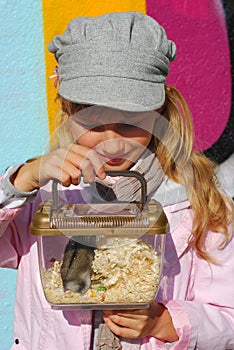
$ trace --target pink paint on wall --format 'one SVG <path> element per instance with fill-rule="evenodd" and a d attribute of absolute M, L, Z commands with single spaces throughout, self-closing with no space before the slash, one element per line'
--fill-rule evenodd
<path fill-rule="evenodd" d="M 217 141 L 225 128 L 229 117 L 231 105 L 231 79 L 230 56 L 226 25 L 223 8 L 220 0 L 200 0 L 192 2 L 187 0 L 182 1 L 178 0 L 147 0 L 147 14 L 158 20 L 163 25 L 166 30 L 168 37 L 176 42 L 177 46 L 177 58 L 171 65 L 171 71 L 167 81 L 167 84 L 176 86 L 184 96 L 189 105 L 193 115 L 195 132 L 195 148 L 200 151 L 207 149 Z"/>

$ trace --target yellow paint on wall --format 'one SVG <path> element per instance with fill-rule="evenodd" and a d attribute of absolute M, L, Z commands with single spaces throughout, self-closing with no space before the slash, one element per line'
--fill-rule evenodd
<path fill-rule="evenodd" d="M 70 1 L 62 0 L 42 0 L 43 4 L 44 39 L 45 47 L 45 54 L 46 74 L 47 78 L 46 82 L 47 96 L 48 118 L 50 133 L 53 132 L 55 125 L 54 120 L 57 110 L 57 105 L 54 101 L 56 96 L 57 91 L 53 86 L 53 80 L 50 80 L 48 77 L 54 74 L 54 67 L 56 66 L 56 62 L 52 54 L 48 52 L 47 47 L 49 43 L 55 35 L 62 34 L 66 28 L 69 21 L 73 18 L 80 16 L 96 16 L 107 13 L 112 12 L 137 11 L 142 13 L 146 13 L 146 4 L 145 0 L 121 0 L 117 1 L 101 0 L 103 1 L 95 0 L 68 0 Z"/>

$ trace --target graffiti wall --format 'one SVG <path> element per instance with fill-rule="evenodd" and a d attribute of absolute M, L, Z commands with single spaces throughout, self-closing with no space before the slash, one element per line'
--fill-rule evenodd
<path fill-rule="evenodd" d="M 12 163 L 19 163 L 45 152 L 48 146 L 50 133 L 54 130 L 54 118 L 57 106 L 54 100 L 56 93 L 52 82 L 48 77 L 53 74 L 55 63 L 53 56 L 47 52 L 46 48 L 53 36 L 63 32 L 69 20 L 80 15 L 98 15 L 115 11 L 136 11 L 145 13 L 155 18 L 165 27 L 169 37 L 177 43 L 178 53 L 176 61 L 171 64 L 171 73 L 167 83 L 177 87 L 185 97 L 192 111 L 195 131 L 195 148 L 206 154 L 221 165 L 220 176 L 229 194 L 234 196 L 233 174 L 234 168 L 234 139 L 233 135 L 234 119 L 234 68 L 234 26 L 234 4 L 232 0 L 200 0 L 193 2 L 186 0 L 136 0 L 104 1 L 74 0 L 67 1 L 51 0 L 38 0 L 33 2 L 28 0 L 0 0 L 0 45 L 1 49 L 0 64 L 1 77 L 0 92 L 1 117 L 0 138 L 1 142 L 0 155 L 0 174 Z M 6 269 L 0 269 L 1 284 L 0 291 L 0 338 L 1 350 L 9 350 L 13 332 L 13 306 L 17 272 Z"/>

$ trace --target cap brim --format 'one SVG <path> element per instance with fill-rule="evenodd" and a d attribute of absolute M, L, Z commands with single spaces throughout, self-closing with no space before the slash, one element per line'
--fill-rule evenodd
<path fill-rule="evenodd" d="M 81 77 L 71 80 L 61 82 L 59 89 L 59 94 L 66 99 L 73 102 L 95 105 L 99 105 L 132 112 L 141 112 L 154 110 L 160 108 L 164 104 L 165 98 L 165 89 L 163 83 L 156 83 L 124 78 L 100 76 L 94 76 L 92 77 Z"/>

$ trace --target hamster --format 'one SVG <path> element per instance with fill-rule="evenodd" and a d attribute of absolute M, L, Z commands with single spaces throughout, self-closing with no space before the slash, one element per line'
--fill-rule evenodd
<path fill-rule="evenodd" d="M 64 290 L 71 290 L 78 293 L 83 294 L 89 289 L 91 282 L 92 267 L 92 263 L 94 258 L 94 248 L 81 244 L 71 239 L 70 239 L 68 243 L 65 248 L 63 260 L 61 267 L 61 275 L 63 283 Z"/>

